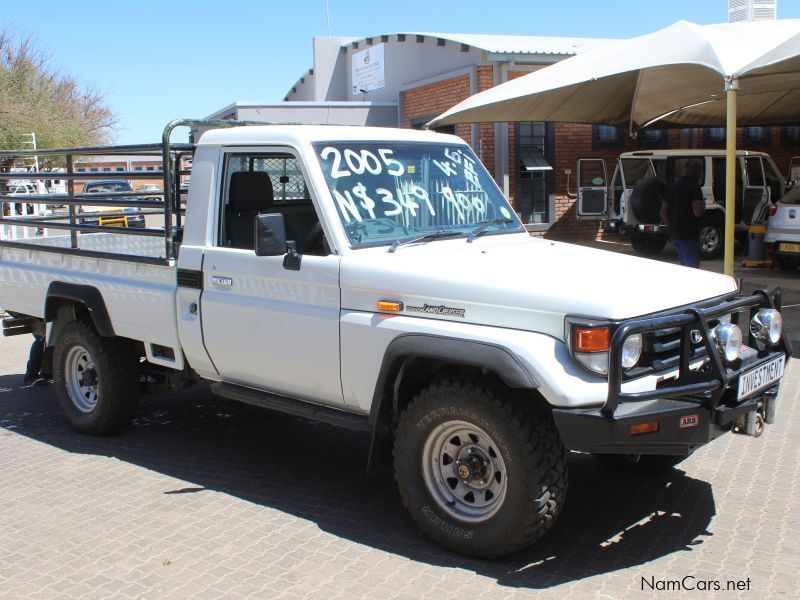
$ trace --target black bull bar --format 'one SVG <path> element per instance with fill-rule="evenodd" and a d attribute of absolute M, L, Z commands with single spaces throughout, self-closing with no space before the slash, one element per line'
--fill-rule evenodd
<path fill-rule="evenodd" d="M 608 397 L 601 410 L 602 415 L 610 416 L 614 414 L 620 403 L 669 398 L 702 404 L 713 411 L 723 399 L 731 383 L 737 381 L 742 369 L 726 368 L 712 338 L 709 321 L 727 314 L 734 313 L 733 322 L 740 325 L 745 340 L 752 348 L 755 344 L 750 335 L 749 321 L 760 308 L 771 308 L 780 310 L 781 298 L 780 287 L 769 290 L 758 290 L 749 296 L 743 296 L 709 307 L 690 307 L 677 314 L 658 316 L 626 322 L 615 331 L 610 344 L 608 381 L 609 385 Z M 623 371 L 621 359 L 623 344 L 630 335 L 677 327 L 681 329 L 678 375 L 674 384 L 649 391 L 626 393 L 622 391 Z M 700 372 L 689 369 L 692 349 L 690 335 L 692 330 L 698 330 L 702 338 L 710 370 Z M 765 362 L 782 351 L 788 357 L 792 355 L 791 343 L 782 335 L 779 344 L 768 354 L 760 354 L 758 363 Z M 737 323 L 739 313 L 748 308 L 750 312 L 746 325 Z M 742 366 L 748 370 L 753 367 L 754 362 Z"/>

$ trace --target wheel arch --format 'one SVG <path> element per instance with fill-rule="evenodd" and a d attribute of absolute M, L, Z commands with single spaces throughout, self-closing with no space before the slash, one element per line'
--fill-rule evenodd
<path fill-rule="evenodd" d="M 440 372 L 451 370 L 479 372 L 494 377 L 508 388 L 534 390 L 539 389 L 539 383 L 534 373 L 510 350 L 500 345 L 487 342 L 427 334 L 403 334 L 394 339 L 386 349 L 374 390 L 369 416 L 371 435 L 368 470 L 372 468 L 382 443 L 390 437 L 392 419 L 413 396 L 421 383 L 427 383 Z"/>
<path fill-rule="evenodd" d="M 59 306 L 65 304 L 73 304 L 83 306 L 86 310 L 90 319 L 96 330 L 102 337 L 115 337 L 115 332 L 102 295 L 98 289 L 92 286 L 55 281 L 49 285 L 46 295 L 44 318 L 45 322 L 51 322 L 56 319 Z"/>

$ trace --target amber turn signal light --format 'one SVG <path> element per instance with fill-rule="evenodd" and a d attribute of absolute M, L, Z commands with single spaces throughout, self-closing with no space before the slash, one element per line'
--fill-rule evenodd
<path fill-rule="evenodd" d="M 398 312 L 402 311 L 403 306 L 401 302 L 387 301 L 377 301 L 377 308 L 379 311 L 390 312 Z"/>
<path fill-rule="evenodd" d="M 596 352 L 605 352 L 609 350 L 610 340 L 610 331 L 608 326 L 596 327 L 588 327 L 576 326 L 573 331 L 574 351 L 587 353 Z"/>
<path fill-rule="evenodd" d="M 659 421 L 649 421 L 651 422 L 638 423 L 630 426 L 630 436 L 638 435 L 647 433 L 651 433 L 659 431 Z"/>

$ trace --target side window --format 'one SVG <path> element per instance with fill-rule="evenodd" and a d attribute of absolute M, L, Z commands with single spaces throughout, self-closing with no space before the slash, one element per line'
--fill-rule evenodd
<path fill-rule="evenodd" d="M 298 159 L 290 153 L 230 154 L 226 155 L 219 235 L 219 242 L 221 246 L 250 250 L 254 250 L 254 227 L 255 217 L 260 214 L 279 213 L 284 216 L 287 240 L 295 242 L 298 252 L 309 254 L 327 254 L 321 228 Z"/>
<path fill-rule="evenodd" d="M 753 157 L 745 157 L 745 169 L 747 174 L 748 186 L 753 187 L 763 187 L 765 184 L 765 180 L 760 157 L 758 156 Z"/>

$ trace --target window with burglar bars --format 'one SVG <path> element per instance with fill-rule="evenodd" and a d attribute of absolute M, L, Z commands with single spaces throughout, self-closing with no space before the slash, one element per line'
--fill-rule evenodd
<path fill-rule="evenodd" d="M 310 195 L 297 159 L 289 155 L 231 155 L 228 160 L 228 182 L 231 173 L 243 171 L 256 171 L 268 173 L 272 184 L 275 204 L 298 202 L 311 202 Z"/>

